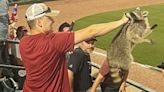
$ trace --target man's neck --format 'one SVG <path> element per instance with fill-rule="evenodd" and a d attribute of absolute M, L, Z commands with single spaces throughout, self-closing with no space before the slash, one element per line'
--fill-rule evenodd
<path fill-rule="evenodd" d="M 30 35 L 34 35 L 42 33 L 44 33 L 44 31 L 36 29 L 32 29 Z"/>

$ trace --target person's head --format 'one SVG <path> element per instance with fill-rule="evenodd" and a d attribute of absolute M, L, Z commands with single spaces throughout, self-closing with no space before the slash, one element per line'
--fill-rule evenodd
<path fill-rule="evenodd" d="M 81 42 L 79 45 L 79 46 L 84 52 L 89 53 L 93 52 L 95 45 L 94 46 L 95 42 L 96 41 L 97 41 L 95 37 L 91 38 L 90 38 L 86 40 Z"/>
<path fill-rule="evenodd" d="M 36 3 L 38 4 L 34 4 L 29 7 L 26 11 L 26 19 L 29 26 L 31 30 L 37 30 L 41 32 L 50 31 L 52 30 L 52 25 L 54 21 L 53 22 L 52 16 L 57 16 L 59 13 L 59 11 L 55 10 L 51 10 L 48 6 L 43 3 Z"/>
<path fill-rule="evenodd" d="M 23 26 L 19 26 L 16 30 L 16 35 L 19 40 L 24 36 L 27 35 L 27 29 Z"/>
<path fill-rule="evenodd" d="M 63 23 L 59 26 L 59 32 L 69 32 L 73 30 L 70 30 L 71 26 L 69 23 L 65 22 Z"/>
<path fill-rule="evenodd" d="M 18 4 L 16 2 L 14 5 L 14 8 L 17 8 Z"/>

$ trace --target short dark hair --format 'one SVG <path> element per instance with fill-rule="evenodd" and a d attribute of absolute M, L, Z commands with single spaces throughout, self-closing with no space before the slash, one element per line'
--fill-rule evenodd
<path fill-rule="evenodd" d="M 69 23 L 66 22 L 62 23 L 59 27 L 59 32 L 63 32 L 65 27 L 71 27 L 71 25 Z"/>
<path fill-rule="evenodd" d="M 16 32 L 17 38 L 21 39 L 25 34 L 26 36 L 27 30 L 24 26 L 19 26 L 16 30 Z"/>

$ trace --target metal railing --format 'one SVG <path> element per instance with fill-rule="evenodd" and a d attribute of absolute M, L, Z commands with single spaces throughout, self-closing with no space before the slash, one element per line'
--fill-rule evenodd
<path fill-rule="evenodd" d="M 136 88 L 141 90 L 141 92 L 156 92 L 156 91 L 141 84 L 129 79 L 127 79 L 126 83 L 127 83 Z M 97 69 L 100 69 L 100 65 L 97 64 L 93 62 L 88 62 L 91 66 Z"/>
<path fill-rule="evenodd" d="M 20 5 L 25 4 L 37 3 L 42 2 L 53 1 L 55 0 L 9 0 L 10 5 L 12 5 L 16 3 Z"/>

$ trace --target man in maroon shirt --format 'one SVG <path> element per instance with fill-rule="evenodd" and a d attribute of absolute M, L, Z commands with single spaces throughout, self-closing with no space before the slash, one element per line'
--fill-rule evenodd
<path fill-rule="evenodd" d="M 26 19 L 28 24 L 30 28 L 30 35 L 26 36 L 23 37 L 20 42 L 20 53 L 26 69 L 26 79 L 24 85 L 23 91 L 26 92 L 70 92 L 70 88 L 68 78 L 67 68 L 66 61 L 65 53 L 73 50 L 74 49 L 74 45 L 80 42 L 89 38 L 104 35 L 110 32 L 116 28 L 122 25 L 128 21 L 128 18 L 125 16 L 121 19 L 117 21 L 108 23 L 96 24 L 93 25 L 75 32 L 53 32 L 52 29 L 53 20 L 52 17 L 58 15 L 59 11 L 55 10 L 51 10 L 49 7 L 42 3 L 37 3 L 39 4 L 34 4 L 29 7 L 26 12 Z"/>

